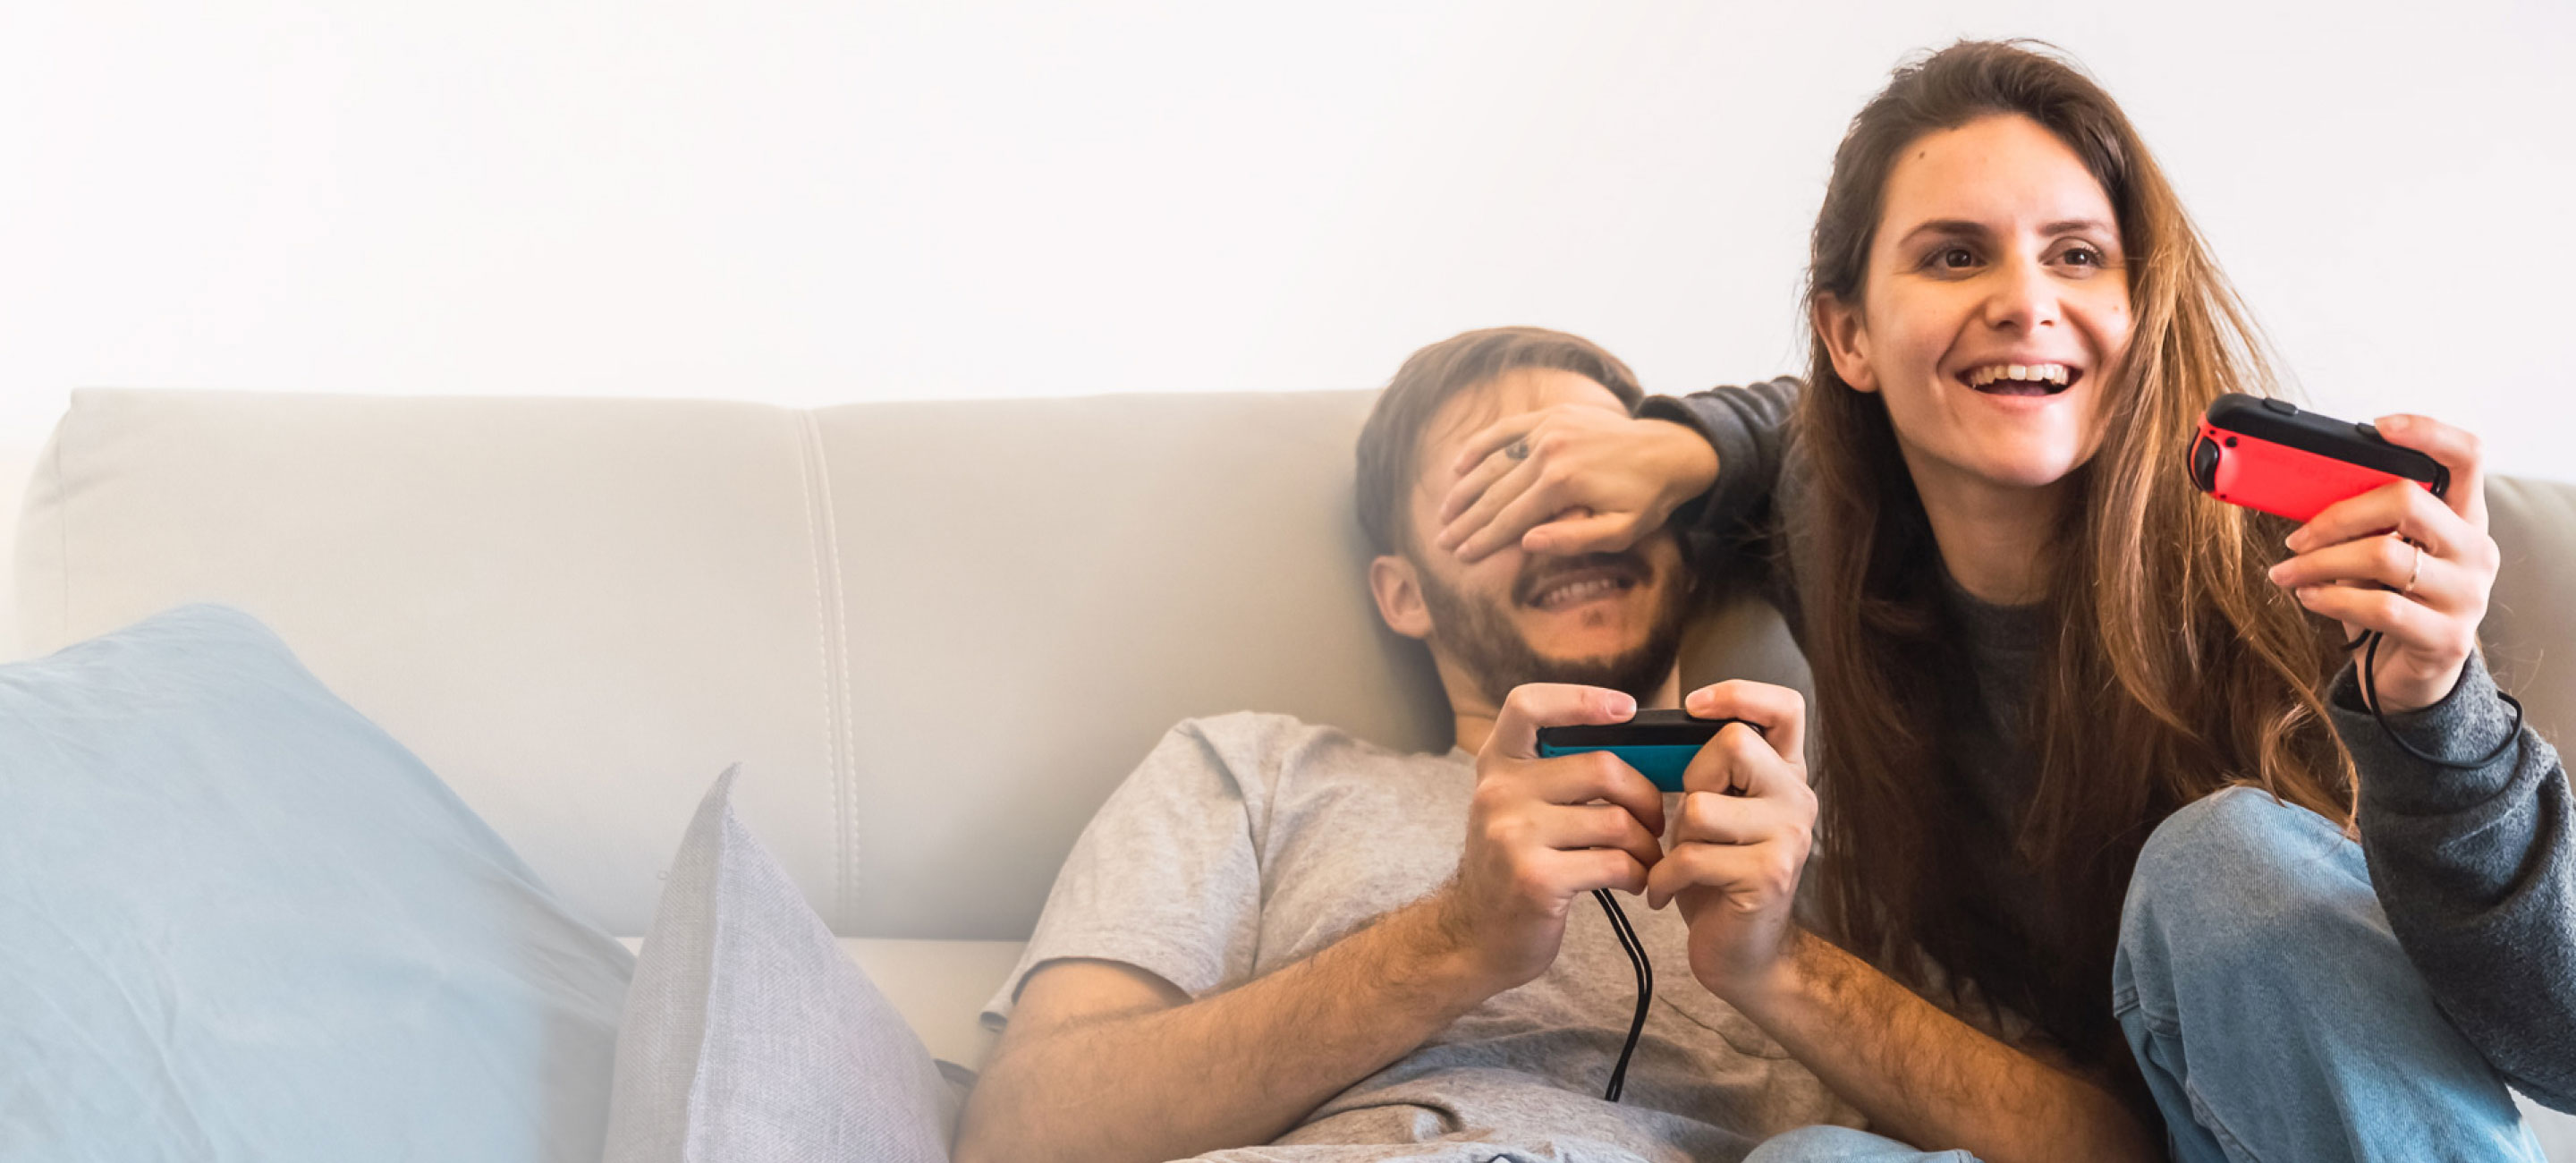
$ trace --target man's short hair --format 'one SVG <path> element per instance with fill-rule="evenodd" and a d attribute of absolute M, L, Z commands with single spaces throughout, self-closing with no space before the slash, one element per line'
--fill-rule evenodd
<path fill-rule="evenodd" d="M 1509 372 L 1531 368 L 1563 370 L 1588 377 L 1607 389 L 1632 411 L 1644 396 L 1631 369 L 1606 350 L 1576 335 L 1535 327 L 1504 327 L 1469 331 L 1413 352 L 1379 396 L 1358 440 L 1355 502 L 1361 526 L 1377 554 L 1396 554 L 1410 532 L 1408 496 L 1414 482 L 1422 432 L 1444 403 L 1459 392 L 1491 382 Z"/>

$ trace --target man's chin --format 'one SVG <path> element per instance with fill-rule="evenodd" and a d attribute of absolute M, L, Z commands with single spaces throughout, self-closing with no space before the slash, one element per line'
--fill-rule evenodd
<path fill-rule="evenodd" d="M 1658 693 L 1671 675 L 1680 651 L 1682 624 L 1689 607 L 1689 589 L 1656 590 L 1644 614 L 1645 627 L 1590 626 L 1589 633 L 1550 634 L 1546 637 L 1573 642 L 1596 642 L 1627 629 L 1637 644 L 1625 648 L 1563 655 L 1536 649 L 1529 632 L 1550 629 L 1513 616 L 1498 605 L 1476 602 L 1446 588 L 1427 569 L 1423 573 L 1423 597 L 1434 622 L 1433 649 L 1445 652 L 1498 707 L 1516 686 L 1537 682 L 1595 686 L 1624 691 L 1644 701 Z"/>
<path fill-rule="evenodd" d="M 1558 684 L 1600 687 L 1622 691 L 1643 700 L 1655 694 L 1672 672 L 1677 651 L 1668 649 L 1658 650 L 1649 644 L 1616 654 L 1567 659 L 1540 657 L 1540 665 L 1526 681 Z"/>
<path fill-rule="evenodd" d="M 1607 688 L 1630 694 L 1642 703 L 1656 696 L 1672 673 L 1679 654 L 1679 635 L 1663 640 L 1652 640 L 1621 652 L 1568 657 L 1542 654 L 1516 638 L 1503 642 L 1490 639 L 1472 644 L 1471 650 L 1459 651 L 1459 661 L 1494 706 L 1500 706 L 1513 688 L 1534 682 Z"/>

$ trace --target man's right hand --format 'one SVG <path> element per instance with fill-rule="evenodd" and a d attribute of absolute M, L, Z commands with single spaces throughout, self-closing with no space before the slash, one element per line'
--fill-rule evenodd
<path fill-rule="evenodd" d="M 1645 890 L 1649 868 L 1662 857 L 1663 798 L 1652 782 L 1606 751 L 1540 759 L 1535 748 L 1540 727 L 1623 723 L 1636 712 L 1634 697 L 1604 688 L 1532 683 L 1510 691 L 1478 759 L 1478 782 L 1471 802 L 1467 833 L 1457 875 L 1438 895 L 1443 933 L 1478 967 L 1492 994 L 1528 982 L 1547 970 L 1558 952 L 1573 899 L 1594 889 L 1613 888 L 1634 894 Z"/>

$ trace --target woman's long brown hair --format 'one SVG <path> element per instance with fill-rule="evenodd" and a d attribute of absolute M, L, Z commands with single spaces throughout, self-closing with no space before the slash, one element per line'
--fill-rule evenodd
<path fill-rule="evenodd" d="M 2116 209 L 2135 324 L 2125 358 L 2103 378 L 2098 452 L 2071 477 L 2045 599 L 2055 630 L 2043 650 L 2025 742 L 2037 760 L 2034 793 L 2009 854 L 1961 851 L 1964 788 L 1952 745 L 1972 680 L 1942 599 L 1940 556 L 1881 400 L 1839 379 L 1819 334 L 1797 428 L 1811 458 L 1814 509 L 1791 530 L 1819 707 L 1823 920 L 1836 939 L 1918 989 L 1942 975 L 2036 1021 L 2085 1063 L 2127 1062 L 2110 1013 L 2110 966 L 2126 884 L 2148 832 L 2179 806 L 2233 783 L 2252 783 L 2337 821 L 2349 820 L 2352 766 L 2329 728 L 2319 692 L 2337 656 L 2337 639 L 2263 577 L 2289 525 L 2204 498 L 2189 485 L 2181 460 L 2204 408 L 2221 392 L 2271 393 L 2274 382 L 2249 319 L 2135 131 L 2105 91 L 2061 58 L 2019 43 L 1963 42 L 1906 67 L 1858 114 L 1840 147 L 1812 241 L 1809 299 L 1860 305 L 1888 175 L 1909 143 L 1989 115 L 2024 115 L 2052 132 L 2082 160 Z M 1984 867 L 2002 857 L 2037 884 L 2043 932 L 2015 932 L 2003 924 Z"/>

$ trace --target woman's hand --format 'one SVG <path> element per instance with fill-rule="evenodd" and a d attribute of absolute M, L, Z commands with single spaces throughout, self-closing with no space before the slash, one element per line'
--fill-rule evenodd
<path fill-rule="evenodd" d="M 1527 552 L 1566 555 L 1624 550 L 1661 527 L 1677 507 L 1711 487 L 1719 471 L 1715 450 L 1691 428 L 1667 421 L 1626 417 L 1595 406 L 1560 405 L 1495 421 L 1470 439 L 1451 470 L 1461 476 L 1442 503 L 1434 545 L 1473 562 L 1516 542 Z"/>
<path fill-rule="evenodd" d="M 2500 562 L 2499 548 L 2488 534 L 2481 448 L 2475 435 L 2425 417 L 2398 414 L 2378 420 L 2375 427 L 2393 444 L 2422 451 L 2450 470 L 2448 496 L 2439 499 L 2418 485 L 2400 480 L 2326 508 L 2286 541 L 2295 556 L 2271 568 L 2270 579 L 2294 592 L 2310 611 L 2340 620 L 2350 636 L 2373 630 L 2385 635 L 2375 662 L 2375 698 L 2387 713 L 2417 710 L 2443 700 L 2456 684 L 2476 639 Z"/>

